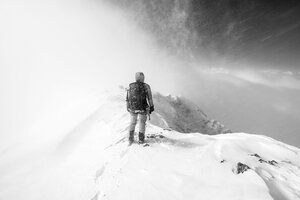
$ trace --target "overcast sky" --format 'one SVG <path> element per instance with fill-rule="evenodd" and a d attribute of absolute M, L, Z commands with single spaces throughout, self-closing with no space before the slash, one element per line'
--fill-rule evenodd
<path fill-rule="evenodd" d="M 216 56 L 223 60 L 230 60 L 230 66 L 241 68 L 249 66 L 236 66 L 232 65 L 232 60 L 237 61 L 246 61 L 253 68 L 264 68 L 294 70 L 298 71 L 300 62 L 299 54 L 300 46 L 300 20 L 300 3 L 296 0 L 289 0 L 285 1 L 277 0 L 225 0 L 221 1 L 217 0 L 181 0 L 183 1 L 169 0 L 164 1 L 160 0 L 111 0 L 115 5 L 124 9 L 131 11 L 132 17 L 139 25 L 155 36 L 159 43 L 169 47 L 169 50 L 177 52 L 191 54 L 195 57 L 202 59 L 209 58 L 216 60 Z"/>
<path fill-rule="evenodd" d="M 201 0 L 199 1 L 191 1 L 190 22 L 192 28 L 195 28 L 200 37 L 204 37 L 208 44 L 214 44 L 214 48 L 223 55 L 230 55 L 237 59 L 243 58 L 250 62 L 252 67 L 259 68 L 265 67 L 273 69 L 282 69 L 299 71 L 300 60 L 299 56 L 300 44 L 300 13 L 300 5 L 299 1 L 291 0 L 284 1 L 274 0 L 243 0 L 239 1 L 235 0 L 216 1 Z"/>

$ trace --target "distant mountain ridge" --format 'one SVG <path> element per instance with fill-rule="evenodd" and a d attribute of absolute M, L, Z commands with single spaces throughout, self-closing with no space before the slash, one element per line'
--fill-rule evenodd
<path fill-rule="evenodd" d="M 179 132 L 186 133 L 193 133 L 198 132 L 200 133 L 212 135 L 224 133 L 231 133 L 231 130 L 227 128 L 222 124 L 216 120 L 209 119 L 207 115 L 195 104 L 187 99 L 182 97 L 174 97 L 170 95 L 165 96 L 157 92 L 153 94 L 153 99 L 155 106 L 155 111 L 152 116 L 150 123 L 166 129 L 170 128 Z"/>

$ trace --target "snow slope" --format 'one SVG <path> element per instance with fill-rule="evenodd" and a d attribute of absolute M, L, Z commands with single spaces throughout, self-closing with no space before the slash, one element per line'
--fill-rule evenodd
<path fill-rule="evenodd" d="M 294 199 L 300 199 L 300 150 L 265 136 L 242 133 L 207 135 L 196 133 L 185 134 L 151 124 L 152 120 L 147 125 L 147 141 L 151 146 L 143 147 L 137 144 L 128 147 L 126 139 L 128 130 L 129 117 L 124 108 L 124 90 L 116 88 L 116 91 L 99 94 L 95 99 L 99 106 L 89 115 L 71 129 L 58 137 L 25 153 L 20 153 L 18 147 L 12 146 L 0 151 L 0 199 L 23 199 L 27 200 L 48 199 L 64 200 L 91 199 L 95 200 L 114 199 L 207 199 L 273 199 L 277 200 Z M 161 113 L 158 107 L 155 121 L 163 120 L 166 125 L 175 114 Z M 184 122 L 184 127 L 189 127 Z M 164 98 L 163 102 L 169 102 Z"/>
<path fill-rule="evenodd" d="M 148 133 L 153 134 L 154 138 L 148 138 L 151 147 L 143 147 L 136 145 L 126 149 L 125 145 L 123 146 L 115 147 L 116 155 L 115 160 L 104 165 L 97 177 L 97 181 L 99 185 L 98 199 L 219 199 L 274 199 L 278 200 L 289 199 L 300 199 L 299 187 L 300 183 L 299 159 L 298 150 L 263 136 L 258 136 L 239 133 L 228 135 L 211 136 L 196 134 L 185 135 L 175 132 L 165 132 L 158 128 L 152 127 Z M 238 162 L 247 165 L 250 169 L 243 172 L 238 169 Z"/>

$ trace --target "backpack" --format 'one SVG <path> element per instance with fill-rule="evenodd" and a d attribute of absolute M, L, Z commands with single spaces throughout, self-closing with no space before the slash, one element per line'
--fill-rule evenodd
<path fill-rule="evenodd" d="M 145 111 L 148 106 L 147 99 L 147 94 L 145 86 L 146 85 L 142 82 L 134 82 L 129 85 L 129 88 L 127 92 L 127 98 L 129 102 L 129 108 L 133 111 L 138 111 L 136 110 Z"/>

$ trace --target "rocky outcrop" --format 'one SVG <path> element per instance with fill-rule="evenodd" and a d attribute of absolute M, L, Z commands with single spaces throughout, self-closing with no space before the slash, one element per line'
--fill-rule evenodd
<path fill-rule="evenodd" d="M 237 163 L 236 171 L 234 171 L 238 174 L 243 173 L 249 169 L 251 168 L 247 165 L 240 162 Z"/>

